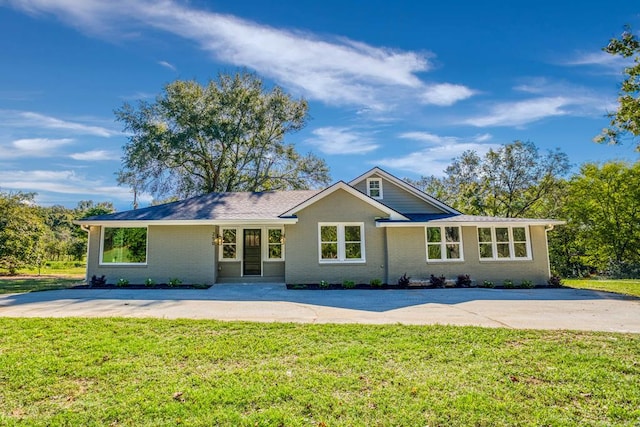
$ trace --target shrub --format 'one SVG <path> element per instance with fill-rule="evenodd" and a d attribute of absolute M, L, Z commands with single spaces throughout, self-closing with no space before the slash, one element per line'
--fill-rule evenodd
<path fill-rule="evenodd" d="M 432 273 L 430 276 L 430 284 L 435 287 L 444 287 L 446 283 L 446 277 L 442 275 L 440 276 L 434 276 Z"/>
<path fill-rule="evenodd" d="M 100 277 L 99 278 L 95 275 L 93 275 L 90 281 L 90 286 L 102 286 L 106 285 L 106 280 L 105 275 L 103 275 Z"/>
<path fill-rule="evenodd" d="M 382 281 L 379 279 L 373 279 L 370 281 L 370 285 L 373 287 L 378 287 L 382 286 Z"/>
<path fill-rule="evenodd" d="M 512 280 L 507 279 L 503 281 L 503 287 L 507 289 L 511 289 L 515 288 L 514 284 Z"/>
<path fill-rule="evenodd" d="M 154 286 L 155 285 L 155 281 L 153 279 L 149 278 L 148 277 L 145 281 L 145 286 L 150 287 Z"/>
<path fill-rule="evenodd" d="M 171 278 L 168 283 L 169 286 L 172 287 L 176 286 L 181 284 L 182 282 L 180 279 L 176 278 Z"/>
<path fill-rule="evenodd" d="M 321 280 L 319 284 L 319 287 L 322 289 L 328 289 L 330 286 L 329 282 L 324 280 Z"/>
<path fill-rule="evenodd" d="M 407 276 L 405 272 L 398 280 L 398 285 L 404 287 L 408 287 L 410 283 L 410 277 Z"/>
<path fill-rule="evenodd" d="M 561 277 L 554 275 L 547 280 L 548 285 L 554 287 L 560 287 L 563 285 Z"/>
<path fill-rule="evenodd" d="M 116 282 L 116 286 L 119 287 L 124 287 L 129 285 L 129 281 L 127 279 L 121 278 Z"/>
<path fill-rule="evenodd" d="M 530 289 L 534 287 L 534 285 L 532 281 L 530 280 L 523 280 L 520 285 L 520 288 Z"/>
<path fill-rule="evenodd" d="M 495 286 L 493 282 L 488 280 L 484 280 L 481 286 L 481 287 L 486 288 L 494 288 Z"/>
<path fill-rule="evenodd" d="M 458 275 L 456 281 L 456 285 L 460 287 L 470 287 L 472 283 L 472 281 L 469 275 L 467 274 L 460 274 L 462 275 Z"/>
<path fill-rule="evenodd" d="M 290 287 L 293 289 L 299 290 L 302 289 L 307 289 L 307 285 L 305 284 L 294 284 Z"/>
<path fill-rule="evenodd" d="M 351 289 L 355 288 L 356 285 L 354 281 L 350 280 L 344 280 L 342 283 L 342 287 L 346 289 Z"/>

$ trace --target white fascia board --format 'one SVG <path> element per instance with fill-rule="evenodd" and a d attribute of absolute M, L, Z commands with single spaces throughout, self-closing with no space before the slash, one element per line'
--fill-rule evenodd
<path fill-rule="evenodd" d="M 349 185 L 343 181 L 340 181 L 320 192 L 288 211 L 283 213 L 281 217 L 291 216 L 338 190 L 343 190 L 389 215 L 389 219 L 394 220 L 409 220 L 405 216 L 359 191 Z"/>
<path fill-rule="evenodd" d="M 391 174 L 377 167 L 374 168 L 360 176 L 349 182 L 349 185 L 354 185 L 363 180 L 368 178 L 373 175 L 376 174 L 384 178 L 414 195 L 419 198 L 438 207 L 446 212 L 456 214 L 462 214 L 460 212 L 418 189 Z"/>
<path fill-rule="evenodd" d="M 376 227 L 381 228 L 408 227 L 439 226 L 458 226 L 497 227 L 530 226 L 542 226 L 563 225 L 567 222 L 558 220 L 546 220 L 542 219 L 538 220 L 516 221 L 500 221 L 499 219 L 495 221 L 444 221 L 437 220 L 429 221 L 414 221 L 398 222 L 376 221 Z"/>
<path fill-rule="evenodd" d="M 174 226 L 199 225 L 219 225 L 223 226 L 230 225 L 277 225 L 294 224 L 298 222 L 298 218 L 293 217 L 291 218 L 263 219 L 238 219 L 216 220 L 126 220 L 106 220 L 84 221 L 81 220 L 73 221 L 74 224 L 84 226 L 99 226 L 122 227 L 142 227 L 150 225 L 170 225 Z"/>

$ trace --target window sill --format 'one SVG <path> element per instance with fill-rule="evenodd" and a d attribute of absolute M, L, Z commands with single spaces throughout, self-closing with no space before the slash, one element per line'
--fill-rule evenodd
<path fill-rule="evenodd" d="M 429 264 L 448 263 L 462 263 L 466 261 L 463 259 L 428 259 L 425 261 Z"/>
<path fill-rule="evenodd" d="M 320 259 L 319 264 L 323 265 L 342 264 L 366 264 L 366 260 L 321 260 Z"/>
<path fill-rule="evenodd" d="M 479 261 L 482 262 L 507 262 L 507 263 L 511 262 L 528 261 L 532 261 L 533 259 L 529 257 L 530 258 L 480 258 Z"/>
<path fill-rule="evenodd" d="M 147 267 L 149 263 L 99 263 L 99 267 Z"/>

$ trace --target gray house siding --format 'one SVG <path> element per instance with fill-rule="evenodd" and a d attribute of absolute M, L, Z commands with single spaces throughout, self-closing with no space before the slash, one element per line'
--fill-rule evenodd
<path fill-rule="evenodd" d="M 322 280 L 334 283 L 341 283 L 345 280 L 352 280 L 358 283 L 368 283 L 372 279 L 384 280 L 386 272 L 386 259 L 384 239 L 384 229 L 375 227 L 375 217 L 386 216 L 385 213 L 343 190 L 338 190 L 315 203 L 298 212 L 298 223 L 294 225 L 286 225 L 285 230 L 287 241 L 285 252 L 286 265 L 285 278 L 286 283 L 294 284 L 299 283 L 317 283 Z M 349 222 L 364 223 L 365 249 L 366 263 L 320 263 L 319 258 L 318 224 L 327 222 L 345 223 Z"/>
<path fill-rule="evenodd" d="M 148 277 L 157 283 L 166 283 L 172 278 L 177 278 L 184 283 L 195 284 L 213 284 L 216 280 L 216 248 L 212 245 L 211 237 L 214 230 L 214 226 L 167 226 L 152 225 L 148 226 L 147 242 L 148 248 L 146 265 L 100 265 L 101 226 L 90 226 L 87 266 L 87 272 L 89 280 L 92 275 L 100 276 L 105 275 L 108 283 L 114 284 L 121 278 L 125 278 L 132 284 L 143 284 Z"/>
<path fill-rule="evenodd" d="M 424 227 L 388 228 L 389 274 L 389 283 L 396 283 L 398 278 L 405 273 L 414 279 L 428 279 L 432 273 L 437 276 L 441 275 L 454 280 L 459 274 L 468 274 L 479 284 L 486 280 L 492 281 L 498 286 L 506 279 L 513 280 L 515 284 L 528 279 L 539 285 L 544 285 L 550 274 L 547 255 L 546 234 L 543 226 L 529 226 L 532 256 L 532 260 L 512 261 L 480 261 L 477 234 L 477 228 L 473 226 L 464 226 L 462 230 L 462 240 L 464 256 L 464 262 L 426 262 L 426 236 Z"/>
<path fill-rule="evenodd" d="M 408 192 L 390 181 L 383 178 L 376 174 L 369 178 L 382 178 L 383 199 L 378 200 L 395 210 L 402 213 L 443 213 L 443 210 L 431 204 Z M 354 188 L 367 195 L 367 178 L 354 185 Z"/>

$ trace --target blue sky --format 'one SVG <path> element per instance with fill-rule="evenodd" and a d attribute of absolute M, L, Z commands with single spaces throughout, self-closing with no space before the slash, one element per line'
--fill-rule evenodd
<path fill-rule="evenodd" d="M 480 153 L 514 140 L 530 140 L 543 150 L 561 148 L 576 166 L 586 161 L 638 160 L 633 143 L 613 147 L 594 144 L 592 140 L 608 122 L 604 114 L 615 109 L 623 62 L 600 51 L 610 38 L 619 36 L 625 23 L 640 30 L 640 8 L 631 1 L 543 1 L 529 2 L 487 1 L 425 2 L 402 0 L 247 1 L 0 0 L 0 191 L 34 191 L 40 204 L 74 206 L 81 200 L 112 201 L 120 211 L 131 207 L 133 197 L 127 188 L 117 186 L 115 177 L 126 138 L 112 111 L 126 102 L 154 99 L 165 84 L 177 79 L 195 79 L 203 83 L 221 72 L 234 72 L 243 68 L 254 71 L 270 85 L 278 84 L 295 96 L 309 100 L 311 120 L 304 130 L 288 137 L 301 153 L 313 152 L 327 160 L 333 180 L 349 180 L 377 165 L 400 177 L 440 174 L 453 158 L 470 148 Z"/>

